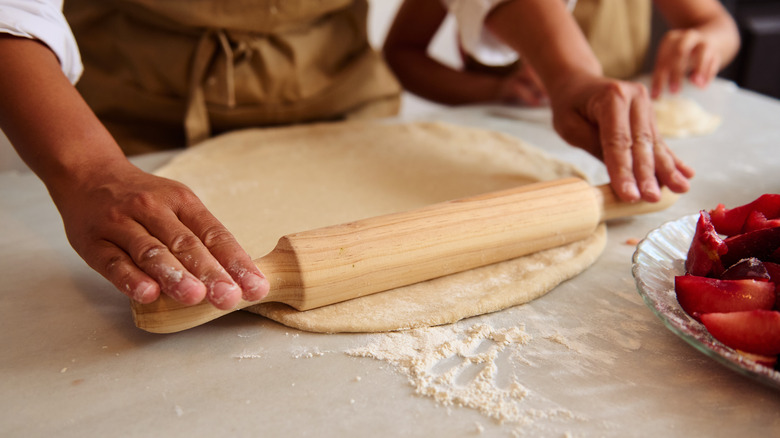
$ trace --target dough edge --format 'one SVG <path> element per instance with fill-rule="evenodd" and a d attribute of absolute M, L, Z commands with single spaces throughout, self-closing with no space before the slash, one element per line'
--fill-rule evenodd
<path fill-rule="evenodd" d="M 602 223 L 591 236 L 585 239 L 518 258 L 383 292 L 324 307 L 301 312 L 283 303 L 269 303 L 252 306 L 243 310 L 261 315 L 289 327 L 311 332 L 326 333 L 353 333 L 398 331 L 453 323 L 466 318 L 495 312 L 530 302 L 548 293 L 561 283 L 579 274 L 592 265 L 603 252 L 606 242 L 606 225 Z M 480 289 L 479 294 L 469 294 L 463 289 Z M 425 303 L 420 305 L 422 295 Z"/>

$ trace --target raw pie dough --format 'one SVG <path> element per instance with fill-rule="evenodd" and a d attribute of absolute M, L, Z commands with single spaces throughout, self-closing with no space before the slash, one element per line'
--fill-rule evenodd
<path fill-rule="evenodd" d="M 714 131 L 721 124 L 721 118 L 708 112 L 693 100 L 683 97 L 675 96 L 661 98 L 653 103 L 657 126 L 661 135 L 668 138 L 680 138 L 705 135 Z"/>
<path fill-rule="evenodd" d="M 216 137 L 180 154 L 156 174 L 186 183 L 227 227 L 254 259 L 271 252 L 279 237 L 291 233 L 414 208 L 542 180 L 581 175 L 575 167 L 555 159 L 513 137 L 495 132 L 438 123 L 385 124 L 376 122 L 341 122 L 337 123 L 239 131 Z M 451 323 L 466 317 L 492 312 L 531 301 L 590 266 L 603 251 L 607 233 L 603 225 L 590 238 L 520 258 L 312 310 L 300 312 L 280 302 L 256 305 L 246 309 L 298 329 L 319 332 L 364 332 L 389 331 Z"/>

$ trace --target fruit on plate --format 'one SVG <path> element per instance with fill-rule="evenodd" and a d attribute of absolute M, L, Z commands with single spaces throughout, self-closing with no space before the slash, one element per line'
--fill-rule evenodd
<path fill-rule="evenodd" d="M 728 247 L 718 234 L 711 220 L 709 213 L 705 211 L 701 211 L 687 256 L 685 264 L 686 272 L 692 275 L 701 276 L 716 276 L 721 274 L 724 270 L 723 264 L 720 257 L 728 251 Z"/>
<path fill-rule="evenodd" d="M 775 285 L 766 279 L 757 280 L 750 279 L 725 280 L 689 275 L 675 277 L 675 288 L 680 306 L 691 316 L 699 321 L 701 315 L 716 312 L 733 312 L 751 310 L 769 310 L 773 308 L 776 300 Z"/>
<path fill-rule="evenodd" d="M 765 263 L 754 257 L 750 257 L 741 260 L 724 271 L 720 278 L 726 280 L 751 279 L 756 279 L 771 280 L 771 276 Z M 780 268 L 780 264 L 776 266 Z"/>
<path fill-rule="evenodd" d="M 683 310 L 704 325 L 714 338 L 734 349 L 746 359 L 768 366 L 779 367 L 780 343 L 780 194 L 765 194 L 750 203 L 730 209 L 721 204 L 711 211 L 701 210 L 685 263 L 686 275 L 675 277 L 675 292 Z"/>
<path fill-rule="evenodd" d="M 762 263 L 767 270 L 769 275 L 770 279 L 775 285 L 776 297 L 775 310 L 780 310 L 780 264 L 775 263 L 771 262 Z"/>
<path fill-rule="evenodd" d="M 743 227 L 743 230 L 746 232 L 754 231 L 768 228 L 772 228 L 780 226 L 780 219 L 768 219 L 764 213 L 758 211 L 754 211 L 749 214 Z"/>
<path fill-rule="evenodd" d="M 748 353 L 766 356 L 776 356 L 780 354 L 780 312 L 771 310 L 753 310 L 725 313 L 708 313 L 701 316 L 702 322 L 713 337 L 728 346 Z"/>
<path fill-rule="evenodd" d="M 711 219 L 718 233 L 728 236 L 739 234 L 746 231 L 745 226 L 750 215 L 755 212 L 760 213 L 766 219 L 776 219 L 780 218 L 780 194 L 765 194 L 750 203 L 740 206 L 728 209 L 722 204 L 718 204 L 716 208 L 710 211 Z"/>
<path fill-rule="evenodd" d="M 756 230 L 732 236 L 727 238 L 723 241 L 727 247 L 726 252 L 720 255 L 720 262 L 725 266 L 730 266 L 747 257 L 753 257 L 763 261 L 771 261 L 772 256 L 780 246 L 780 227 L 775 227 Z"/>

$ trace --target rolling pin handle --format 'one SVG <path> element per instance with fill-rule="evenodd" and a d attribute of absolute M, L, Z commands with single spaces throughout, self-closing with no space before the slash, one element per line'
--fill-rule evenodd
<path fill-rule="evenodd" d="M 619 199 L 617 195 L 609 184 L 595 186 L 595 190 L 600 200 L 602 207 L 601 221 L 604 222 L 614 219 L 623 218 L 660 211 L 667 208 L 677 201 L 680 195 L 673 192 L 664 186 L 661 190 L 661 197 L 659 201 L 652 203 L 643 201 L 631 202 L 624 202 Z"/>

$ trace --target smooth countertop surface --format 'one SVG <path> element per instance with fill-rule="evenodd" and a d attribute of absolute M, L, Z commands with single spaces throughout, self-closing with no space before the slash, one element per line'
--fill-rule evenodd
<path fill-rule="evenodd" d="M 662 223 L 723 203 L 729 206 L 745 203 L 766 192 L 780 192 L 780 102 L 719 83 L 708 94 L 717 98 L 724 124 L 709 136 L 669 141 L 676 153 L 698 171 L 691 191 L 667 211 L 610 223 L 606 251 L 591 268 L 530 304 L 459 322 L 443 331 L 458 334 L 478 323 L 495 327 L 521 327 L 530 338 L 498 363 L 497 379 L 513 378 L 525 388 L 524 396 L 513 401 L 523 421 L 500 422 L 473 408 L 442 404 L 433 397 L 416 393 L 407 376 L 387 361 L 347 353 L 388 338 L 383 334 L 322 335 L 297 331 L 248 313 L 238 312 L 197 328 L 173 335 L 153 335 L 134 328 L 127 299 L 91 269 L 69 247 L 57 213 L 41 183 L 30 172 L 0 172 L 0 346 L 0 436 L 140 436 L 441 436 L 445 437 L 474 436 L 777 436 L 780 430 L 780 393 L 721 366 L 667 330 L 638 296 L 630 271 L 634 246 L 626 241 L 641 238 Z M 556 136 L 543 112 L 514 110 L 512 119 L 493 106 L 435 110 L 422 118 L 486 128 L 510 133 L 583 168 L 597 184 L 606 180 L 603 168 L 585 153 L 567 146 Z M 171 157 L 169 153 L 137 158 L 136 162 L 149 171 Z M 477 374 L 466 369 L 457 380 L 464 386 Z"/>

